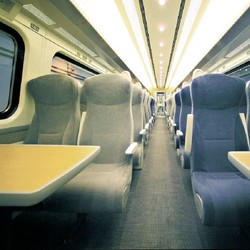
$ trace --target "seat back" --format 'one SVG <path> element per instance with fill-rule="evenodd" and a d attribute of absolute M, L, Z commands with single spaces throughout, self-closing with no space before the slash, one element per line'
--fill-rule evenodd
<path fill-rule="evenodd" d="M 134 131 L 134 141 L 140 142 L 141 141 L 141 137 L 140 132 L 143 128 L 143 114 L 144 116 L 143 109 L 143 99 L 142 89 L 140 83 L 133 85 L 133 89 L 132 108 L 133 115 Z"/>
<path fill-rule="evenodd" d="M 101 152 L 94 162 L 97 163 L 112 164 L 127 161 L 129 157 L 125 155 L 125 151 L 132 142 L 133 138 L 132 103 L 132 87 L 131 78 L 127 71 L 120 74 L 102 74 L 88 78 L 84 83 L 84 87 L 87 98 L 87 110 L 85 119 L 80 137 L 79 143 L 82 145 L 99 145 L 101 148 Z"/>
<path fill-rule="evenodd" d="M 235 167 L 230 163 L 227 157 L 228 151 L 235 151 L 248 150 L 248 147 L 245 130 L 240 117 L 239 113 L 246 108 L 245 82 L 239 78 L 229 76 L 222 74 L 209 74 L 193 79 L 191 86 L 191 95 L 193 107 L 193 127 L 192 146 L 190 158 L 191 172 L 199 171 L 212 172 L 224 172 L 237 171 Z"/>
<path fill-rule="evenodd" d="M 170 102 L 171 104 L 170 109 L 170 113 L 169 117 L 173 120 L 174 118 L 175 104 L 176 106 L 175 99 L 175 93 L 173 93 L 171 97 L 169 98 L 171 98 Z"/>
<path fill-rule="evenodd" d="M 87 109 L 87 97 L 86 95 L 84 85 L 81 90 L 80 99 L 80 105 L 81 117 L 80 121 L 79 130 L 77 141 L 77 145 L 79 145 L 80 139 L 82 132 L 83 125 L 85 120 Z"/>
<path fill-rule="evenodd" d="M 76 144 L 80 119 L 80 90 L 81 86 L 79 82 L 70 77 L 57 74 L 49 74 L 33 79 L 28 82 L 28 88 L 35 102 L 35 112 L 26 138 L 24 143 L 29 144 Z"/>
<path fill-rule="evenodd" d="M 149 105 L 149 96 L 148 92 L 144 89 L 143 88 L 144 96 L 143 102 L 144 104 L 144 108 L 145 124 L 146 124 L 148 123 L 150 118 Z"/>
<path fill-rule="evenodd" d="M 247 123 L 248 137 L 250 141 L 250 82 L 249 80 L 246 84 L 246 92 L 247 104 L 247 108 L 246 121 Z"/>
<path fill-rule="evenodd" d="M 150 94 L 151 93 L 147 92 L 147 109 L 148 117 L 149 121 L 151 118 L 151 114 L 150 101 Z"/>
<path fill-rule="evenodd" d="M 181 106 L 179 118 L 179 129 L 183 134 L 184 135 L 180 137 L 180 141 L 182 145 L 183 144 L 185 143 L 185 139 L 187 120 L 187 115 L 190 114 L 191 114 L 192 106 L 191 98 L 190 93 L 190 88 L 189 86 L 185 86 L 181 91 L 180 94 Z"/>
<path fill-rule="evenodd" d="M 151 116 L 154 116 L 155 114 L 155 100 L 151 95 L 150 98 L 150 108 Z"/>
<path fill-rule="evenodd" d="M 179 129 L 179 118 L 181 107 L 180 91 L 176 93 L 174 97 L 175 99 L 175 103 L 174 118 L 174 122 L 176 125 L 175 129 L 174 129 L 175 131 Z"/>
<path fill-rule="evenodd" d="M 143 88 L 142 90 L 142 104 L 143 108 L 142 106 L 143 116 L 143 127 L 145 127 L 145 126 L 148 121 L 146 121 L 146 115 L 145 104 L 146 92 Z"/>
<path fill-rule="evenodd" d="M 80 107 L 81 113 L 84 112 L 88 111 L 87 110 L 87 98 L 84 87 L 83 87 L 81 91 L 80 98 Z"/>
<path fill-rule="evenodd" d="M 172 108 L 172 95 L 169 95 L 166 100 L 166 111 L 168 116 L 170 116 Z"/>

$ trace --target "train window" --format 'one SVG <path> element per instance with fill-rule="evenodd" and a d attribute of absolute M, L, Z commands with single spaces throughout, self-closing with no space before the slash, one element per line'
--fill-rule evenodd
<path fill-rule="evenodd" d="M 19 100 L 23 61 L 24 49 L 24 44 L 22 39 L 18 33 L 14 30 L 1 23 L 0 24 L 0 119 L 4 119 L 8 117 L 16 110 Z"/>
<path fill-rule="evenodd" d="M 61 54 L 56 54 L 53 59 L 52 64 L 51 72 L 54 73 L 58 73 L 71 76 L 72 77 L 78 80 L 79 80 L 82 84 L 84 80 L 89 77 L 97 74 L 99 73 L 95 71 L 71 59 Z"/>
<path fill-rule="evenodd" d="M 249 81 L 250 79 L 250 62 L 248 62 L 236 68 L 225 73 L 231 76 L 236 76 L 241 78 L 246 81 Z"/>

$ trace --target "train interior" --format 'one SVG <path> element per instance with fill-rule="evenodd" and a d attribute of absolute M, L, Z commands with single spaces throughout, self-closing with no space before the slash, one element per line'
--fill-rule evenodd
<path fill-rule="evenodd" d="M 37 144 L 84 145 L 100 145 L 100 154 L 78 175 L 43 200 L 31 206 L 19 205 L 6 205 L 3 197 L 10 192 L 4 190 L 4 184 L 0 184 L 0 243 L 4 249 L 193 249 L 249 249 L 250 239 L 250 190 L 249 173 L 243 174 L 229 160 L 228 151 L 249 151 L 250 109 L 250 0 L 244 0 L 130 0 L 45 0 L 1 0 L 0 5 L 0 144 L 24 146 Z M 0 164 L 0 182 L 5 183 L 6 174 Z M 4 215 L 11 212 L 11 219 L 6 228 Z"/>

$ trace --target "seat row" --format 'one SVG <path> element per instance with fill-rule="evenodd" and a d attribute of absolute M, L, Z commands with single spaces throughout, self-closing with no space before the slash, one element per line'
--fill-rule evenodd
<path fill-rule="evenodd" d="M 28 82 L 28 89 L 34 100 L 35 106 L 35 112 L 24 144 L 42 144 L 97 145 L 101 147 L 101 151 L 98 157 L 91 164 L 59 190 L 43 201 L 44 209 L 51 211 L 57 211 L 79 213 L 100 212 L 98 211 L 121 212 L 125 208 L 129 194 L 132 173 L 132 169 L 142 169 L 144 154 L 144 146 L 148 143 L 150 131 L 153 126 L 153 119 L 150 115 L 149 96 L 139 83 L 132 85 L 131 76 L 127 71 L 120 74 L 102 74 L 86 79 L 83 86 L 71 77 L 56 74 L 52 74 L 39 77 Z"/>
<path fill-rule="evenodd" d="M 197 210 L 203 224 L 209 226 L 237 226 L 244 227 L 250 225 L 250 180 L 237 169 L 228 159 L 228 152 L 233 151 L 249 151 L 249 102 L 250 84 L 239 78 L 221 74 L 207 74 L 193 79 L 190 86 L 186 86 L 179 92 L 175 94 L 175 115 L 179 117 L 176 125 L 177 129 L 174 131 L 175 145 L 180 155 L 183 168 L 190 168 L 192 187 Z"/>

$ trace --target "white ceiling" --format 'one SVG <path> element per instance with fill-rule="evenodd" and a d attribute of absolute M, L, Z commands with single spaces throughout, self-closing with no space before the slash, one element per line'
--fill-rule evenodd
<path fill-rule="evenodd" d="M 101 59 L 117 71 L 129 69 L 136 78 L 149 90 L 163 90 L 172 91 L 190 76 L 192 72 L 208 53 L 250 6 L 250 0 L 126 0 L 51 0 L 44 2 L 37 0 L 15 0 L 27 4 L 31 3 L 46 15 L 57 23 L 48 27 L 54 32 L 61 27 L 93 53 L 91 57 L 93 61 Z"/>
<path fill-rule="evenodd" d="M 250 6 L 250 0 L 161 0 L 70 0 L 79 10 L 82 14 L 102 37 L 112 48 L 128 67 L 132 70 L 135 75 L 148 89 L 165 88 L 170 91 L 176 88 L 220 39 L 226 32 Z M 161 26 L 163 30 L 159 30 Z"/>

